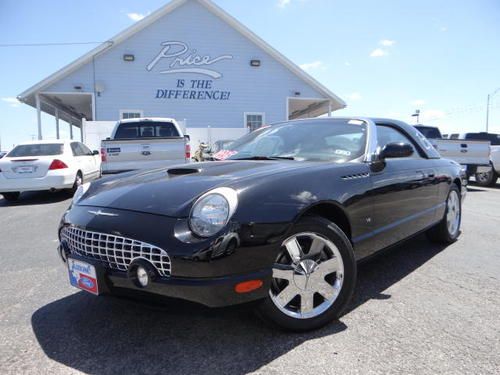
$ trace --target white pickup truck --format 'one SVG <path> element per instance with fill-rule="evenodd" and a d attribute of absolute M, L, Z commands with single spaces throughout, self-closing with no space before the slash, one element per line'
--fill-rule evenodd
<path fill-rule="evenodd" d="M 176 120 L 167 118 L 136 118 L 118 121 L 110 137 L 101 142 L 102 173 L 117 173 L 126 171 L 159 168 L 170 165 L 190 162 L 190 152 L 189 137 L 184 135 Z"/>
<path fill-rule="evenodd" d="M 455 133 L 450 135 L 449 139 L 477 140 L 484 141 L 488 141 L 491 143 L 490 150 L 490 166 L 486 168 L 482 167 L 475 173 L 476 184 L 483 186 L 495 186 L 497 181 L 500 176 L 500 134 L 496 134 L 484 132 L 477 132 L 475 133 Z"/>
<path fill-rule="evenodd" d="M 443 138 L 439 129 L 433 126 L 415 125 L 414 127 L 422 133 L 430 142 L 443 158 L 451 159 L 467 168 L 467 174 L 469 177 L 474 175 L 478 172 L 483 172 L 488 170 L 490 166 L 490 141 L 476 140 L 448 139 Z"/>

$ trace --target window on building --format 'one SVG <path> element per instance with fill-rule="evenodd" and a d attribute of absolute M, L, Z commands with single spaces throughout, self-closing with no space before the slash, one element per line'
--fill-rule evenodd
<path fill-rule="evenodd" d="M 120 119 L 127 119 L 142 118 L 143 116 L 143 111 L 141 110 L 120 110 Z"/>
<path fill-rule="evenodd" d="M 265 114 L 263 113 L 245 113 L 245 125 L 249 130 L 251 132 L 263 126 L 265 121 Z"/>

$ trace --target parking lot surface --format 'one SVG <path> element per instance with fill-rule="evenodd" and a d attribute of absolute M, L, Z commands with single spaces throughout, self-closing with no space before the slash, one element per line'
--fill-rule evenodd
<path fill-rule="evenodd" d="M 56 252 L 58 220 L 70 202 L 67 194 L 32 193 L 24 195 L 19 203 L 9 204 L 0 198 L 0 374 L 39 373 L 47 374 L 88 373 L 94 374 L 133 373 L 214 374 L 218 373 L 355 374 L 389 374 L 394 373 L 429 374 L 500 374 L 500 185 L 494 188 L 471 187 L 464 208 L 462 234 L 459 241 L 447 247 L 435 246 L 420 236 L 360 266 L 358 286 L 348 312 L 340 320 L 320 330 L 305 334 L 284 333 L 264 324 L 245 307 L 213 310 L 182 302 L 148 303 L 109 297 L 94 297 L 69 287 L 67 273 Z"/>

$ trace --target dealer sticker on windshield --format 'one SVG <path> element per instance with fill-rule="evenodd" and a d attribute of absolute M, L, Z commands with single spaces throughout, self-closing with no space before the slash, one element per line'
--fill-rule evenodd
<path fill-rule="evenodd" d="M 68 260 L 68 267 L 70 283 L 73 286 L 91 293 L 97 295 L 99 294 L 98 287 L 97 277 L 95 267 L 85 262 L 84 262 L 70 258 Z"/>

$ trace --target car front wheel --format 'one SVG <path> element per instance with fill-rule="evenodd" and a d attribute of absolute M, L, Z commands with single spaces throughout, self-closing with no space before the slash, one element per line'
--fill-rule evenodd
<path fill-rule="evenodd" d="M 353 293 L 356 279 L 356 264 L 351 243 L 342 230 L 335 224 L 321 217 L 306 217 L 295 225 L 290 235 L 283 243 L 278 256 L 273 266 L 273 277 L 268 296 L 258 307 L 259 314 L 265 319 L 285 329 L 295 331 L 306 331 L 319 328 L 341 316 Z"/>

